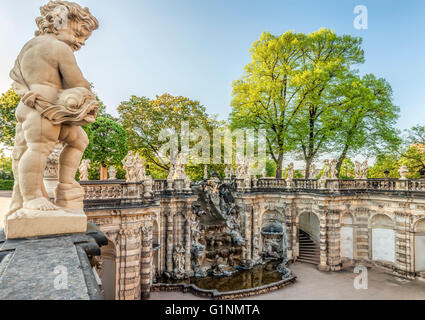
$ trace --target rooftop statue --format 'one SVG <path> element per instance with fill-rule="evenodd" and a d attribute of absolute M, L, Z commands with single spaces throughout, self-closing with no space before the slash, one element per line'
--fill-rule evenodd
<path fill-rule="evenodd" d="M 17 121 L 15 146 L 13 153 L 13 167 L 15 182 L 12 203 L 6 218 L 6 234 L 10 238 L 80 232 L 86 232 L 86 219 L 83 210 L 84 192 L 75 178 L 83 154 L 88 144 L 88 138 L 81 126 L 96 121 L 98 106 L 95 95 L 91 91 L 90 84 L 83 76 L 73 53 L 82 48 L 92 32 L 98 28 L 98 21 L 92 16 L 87 8 L 82 8 L 78 4 L 65 1 L 51 1 L 40 9 L 41 16 L 36 19 L 38 28 L 33 39 L 26 43 L 17 58 L 10 76 L 14 82 L 13 87 L 22 99 L 16 110 Z M 65 145 L 59 160 L 59 183 L 56 190 L 56 202 L 52 203 L 47 195 L 43 182 L 43 173 L 49 156 L 59 141 Z"/>

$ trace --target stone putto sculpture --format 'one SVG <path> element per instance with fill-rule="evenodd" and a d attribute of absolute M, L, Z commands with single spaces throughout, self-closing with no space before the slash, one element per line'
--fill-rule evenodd
<path fill-rule="evenodd" d="M 109 180 L 114 180 L 118 179 L 116 177 L 117 171 L 115 167 L 114 166 L 110 166 L 108 170 Z"/>
<path fill-rule="evenodd" d="M 366 180 L 367 178 L 369 168 L 368 166 L 368 162 L 369 161 L 365 160 L 362 165 L 362 179 Z"/>
<path fill-rule="evenodd" d="M 329 178 L 330 172 L 330 163 L 328 159 L 324 160 L 324 164 L 323 173 L 318 182 L 318 184 L 319 188 L 323 189 L 326 188 L 326 182 Z"/>
<path fill-rule="evenodd" d="M 315 164 L 311 164 L 309 176 L 310 179 L 316 179 L 317 174 L 316 173 L 316 166 Z"/>
<path fill-rule="evenodd" d="M 133 151 L 129 151 L 129 152 L 126 157 L 122 160 L 123 167 L 126 172 L 126 182 L 130 183 L 134 183 L 142 181 L 146 179 L 146 175 L 145 162 L 140 156 L 139 153 L 134 153 Z"/>
<path fill-rule="evenodd" d="M 175 180 L 183 180 L 185 189 L 190 189 L 191 181 L 188 175 L 186 175 L 185 170 L 185 161 L 184 156 L 181 152 L 178 157 L 176 162 L 172 163 L 167 180 L 168 180 L 170 184 Z"/>
<path fill-rule="evenodd" d="M 80 175 L 79 177 L 80 181 L 88 181 L 89 179 L 89 175 L 88 171 L 91 167 L 90 166 L 91 161 L 89 160 L 82 160 L 81 164 L 79 168 Z"/>
<path fill-rule="evenodd" d="M 339 160 L 335 159 L 331 161 L 331 167 L 330 169 L 331 179 L 335 180 L 338 179 L 337 174 L 337 167 L 338 161 Z"/>
<path fill-rule="evenodd" d="M 400 180 L 407 180 L 406 176 L 409 171 L 407 167 L 404 165 L 403 165 L 399 168 L 398 173 L 399 171 L 401 178 L 400 176 Z"/>
<path fill-rule="evenodd" d="M 292 182 L 294 179 L 294 163 L 290 162 L 292 163 L 289 163 L 288 168 L 288 173 L 286 181 L 288 182 Z"/>
<path fill-rule="evenodd" d="M 362 178 L 362 163 L 358 162 L 360 161 L 355 161 L 355 179 L 358 180 Z"/>
<path fill-rule="evenodd" d="M 15 183 L 12 202 L 5 220 L 7 237 L 14 238 L 80 232 L 86 232 L 87 218 L 82 211 L 83 205 L 84 191 L 74 179 L 83 154 L 88 144 L 88 138 L 81 126 L 96 121 L 98 106 L 95 95 L 91 91 L 90 84 L 83 76 L 73 53 L 82 48 L 92 32 L 98 28 L 98 21 L 87 8 L 82 8 L 78 4 L 65 1 L 51 1 L 40 9 L 41 16 L 36 19 L 38 28 L 33 39 L 24 46 L 17 58 L 10 75 L 14 82 L 13 87 L 21 99 L 16 111 L 17 121 L 15 146 L 13 154 L 13 169 L 15 177 Z M 58 142 L 64 143 L 65 147 L 59 159 L 59 183 L 56 189 L 56 200 L 55 205 L 50 201 L 43 184 L 43 173 L 48 157 Z"/>

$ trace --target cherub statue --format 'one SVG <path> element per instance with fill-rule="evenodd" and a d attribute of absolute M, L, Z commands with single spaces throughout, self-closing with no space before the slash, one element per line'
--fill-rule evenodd
<path fill-rule="evenodd" d="M 288 182 L 292 182 L 294 178 L 294 163 L 290 162 L 292 163 L 289 163 L 287 170 L 288 170 L 287 181 Z"/>
<path fill-rule="evenodd" d="M 331 167 L 330 169 L 331 179 L 335 180 L 338 179 L 337 174 L 337 167 L 338 161 L 339 160 L 335 159 L 331 161 Z"/>
<path fill-rule="evenodd" d="M 324 160 L 323 177 L 325 179 L 329 179 L 330 175 L 330 164 L 329 160 L 325 159 L 327 160 Z"/>
<path fill-rule="evenodd" d="M 360 163 L 360 162 L 356 160 L 355 163 L 355 179 L 359 180 L 360 179 L 362 178 L 362 163 Z"/>
<path fill-rule="evenodd" d="M 90 168 L 90 160 L 82 160 L 80 167 L 79 166 L 80 175 L 79 177 L 80 181 L 88 181 L 89 179 L 88 175 L 88 171 Z"/>
<path fill-rule="evenodd" d="M 409 171 L 407 167 L 404 165 L 402 165 L 399 169 L 398 171 L 401 177 L 400 176 L 400 180 L 405 180 L 407 179 L 406 176 Z"/>
<path fill-rule="evenodd" d="M 133 152 L 133 151 L 130 150 L 126 156 L 122 161 L 123 167 L 126 172 L 126 181 L 129 182 L 136 182 L 136 158 Z"/>
<path fill-rule="evenodd" d="M 369 161 L 365 160 L 362 165 L 362 179 L 367 179 L 368 171 L 369 169 L 368 162 Z"/>
<path fill-rule="evenodd" d="M 28 216 L 31 212 L 67 210 L 83 210 L 84 191 L 75 180 L 76 173 L 85 150 L 89 143 L 87 135 L 81 126 L 96 121 L 98 104 L 95 96 L 91 91 L 90 83 L 84 78 L 73 54 L 83 47 L 92 32 L 98 28 L 98 21 L 92 16 L 87 8 L 82 8 L 78 4 L 65 1 L 51 1 L 40 8 L 41 16 L 36 19 L 38 28 L 33 39 L 26 43 L 17 58 L 10 75 L 14 82 L 13 87 L 21 99 L 16 111 L 17 120 L 15 145 L 13 155 L 13 169 L 15 177 L 15 183 L 12 202 L 7 217 L 23 208 Z M 51 203 L 43 185 L 43 173 L 48 157 L 59 141 L 65 145 L 59 160 L 59 183 L 56 190 L 56 204 Z"/>
<path fill-rule="evenodd" d="M 116 177 L 117 171 L 115 167 L 114 166 L 110 166 L 108 170 L 109 180 L 114 180 L 118 179 Z"/>
<path fill-rule="evenodd" d="M 312 179 L 316 179 L 317 174 L 316 173 L 316 166 L 315 164 L 311 164 L 310 169 L 309 178 Z"/>
<path fill-rule="evenodd" d="M 145 161 L 143 158 L 142 159 L 138 153 L 136 154 L 135 165 L 135 170 L 136 180 L 137 182 L 144 181 L 146 178 L 146 174 Z"/>

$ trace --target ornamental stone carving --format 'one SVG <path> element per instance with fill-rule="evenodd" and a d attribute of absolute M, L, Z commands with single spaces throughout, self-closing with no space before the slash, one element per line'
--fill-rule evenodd
<path fill-rule="evenodd" d="M 93 31 L 98 28 L 98 21 L 92 16 L 87 8 L 83 8 L 75 3 L 63 1 L 52 1 L 40 8 L 41 16 L 36 19 L 38 28 L 33 39 L 24 45 L 16 60 L 10 75 L 13 81 L 13 88 L 21 99 L 16 111 L 17 121 L 15 145 L 13 153 L 15 184 L 10 209 L 6 216 L 5 229 L 8 239 L 68 233 L 86 232 L 87 219 L 83 211 L 84 191 L 74 179 L 84 152 L 88 144 L 88 138 L 81 126 L 95 122 L 98 110 L 98 103 L 89 83 L 82 75 L 75 59 L 74 52 L 80 50 Z M 55 204 L 51 202 L 43 186 L 43 173 L 48 158 L 59 141 L 65 145 L 59 159 L 59 169 L 60 182 L 57 186 Z"/>

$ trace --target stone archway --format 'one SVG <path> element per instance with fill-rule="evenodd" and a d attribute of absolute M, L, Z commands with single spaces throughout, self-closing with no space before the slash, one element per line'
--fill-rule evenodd
<path fill-rule="evenodd" d="M 414 232 L 415 230 L 415 271 L 418 272 L 425 272 L 425 219 L 420 219 L 422 220 L 417 221 L 415 225 Z"/>
<path fill-rule="evenodd" d="M 116 249 L 114 243 L 108 240 L 108 246 L 102 247 L 101 252 L 102 264 L 100 277 L 102 282 L 103 291 L 105 300 L 115 300 L 116 298 L 117 277 L 116 258 Z"/>
<path fill-rule="evenodd" d="M 353 220 L 353 216 L 347 212 L 342 215 L 341 220 L 340 244 L 341 258 L 354 259 L 354 235 Z"/>
<path fill-rule="evenodd" d="M 382 214 L 377 214 L 372 217 L 370 224 L 371 233 L 372 249 L 372 260 L 379 261 L 395 262 L 395 236 L 394 223 L 392 219 L 386 215 Z"/>
<path fill-rule="evenodd" d="M 320 243 L 320 221 L 316 214 L 313 213 L 313 212 L 305 211 L 299 215 L 299 229 L 304 232 L 308 234 L 315 243 Z"/>
<path fill-rule="evenodd" d="M 297 219 L 298 231 L 298 256 L 297 260 L 301 262 L 313 264 L 318 265 L 320 264 L 320 221 L 318 217 L 315 213 L 308 211 L 304 211 L 299 215 Z"/>

